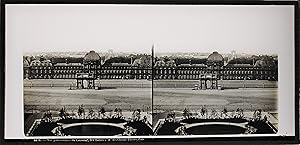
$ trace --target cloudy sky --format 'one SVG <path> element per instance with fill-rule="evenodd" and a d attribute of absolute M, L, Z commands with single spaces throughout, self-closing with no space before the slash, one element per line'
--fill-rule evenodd
<path fill-rule="evenodd" d="M 24 53 L 30 52 L 75 51 L 86 52 L 92 50 L 99 52 L 107 52 L 110 48 L 117 52 L 150 52 L 152 44 L 155 44 L 155 52 L 207 52 L 218 51 L 222 53 L 227 53 L 233 50 L 242 53 L 257 53 L 275 54 L 281 49 L 288 49 L 293 48 L 294 42 L 293 31 L 294 33 L 293 10 L 293 6 L 274 6 L 270 5 L 260 6 L 177 6 L 165 5 L 163 6 L 155 5 L 68 5 L 7 5 L 6 14 L 6 36 L 7 47 L 12 48 L 22 48 Z"/>

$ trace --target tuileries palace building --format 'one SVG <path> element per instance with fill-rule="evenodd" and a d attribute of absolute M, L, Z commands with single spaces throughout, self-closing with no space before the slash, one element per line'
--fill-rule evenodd
<path fill-rule="evenodd" d="M 23 61 L 24 72 L 23 73 L 24 79 L 77 79 L 78 74 L 92 74 L 94 79 L 152 79 L 167 80 L 197 80 L 209 73 L 214 75 L 217 79 L 228 80 L 278 80 L 278 67 L 267 67 L 262 65 L 258 65 L 260 60 L 255 63 L 255 65 L 245 64 L 230 64 L 225 65 L 223 56 L 217 52 L 214 52 L 208 56 L 205 64 L 181 64 L 177 65 L 173 60 L 166 61 L 158 60 L 153 63 L 153 68 L 149 65 L 140 65 L 143 58 L 137 59 L 132 63 L 112 63 L 109 65 L 102 65 L 100 55 L 94 51 L 91 51 L 85 55 L 82 62 L 70 63 L 54 63 L 49 60 L 42 60 L 44 61 L 34 60 L 29 63 L 25 58 Z"/>

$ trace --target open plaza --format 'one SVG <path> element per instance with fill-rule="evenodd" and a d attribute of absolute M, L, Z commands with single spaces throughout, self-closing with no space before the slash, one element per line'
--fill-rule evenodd
<path fill-rule="evenodd" d="M 213 119 L 226 119 L 221 117 L 221 113 L 225 108 L 228 112 L 228 118 L 225 122 L 234 117 L 237 108 L 243 110 L 244 118 L 253 118 L 253 112 L 260 108 L 262 114 L 261 119 L 266 114 L 271 121 L 273 128 L 278 127 L 277 108 L 278 95 L 276 82 L 259 80 L 250 80 L 246 81 L 242 80 L 236 81 L 234 80 L 220 81 L 220 83 L 225 89 L 214 89 L 198 90 L 193 87 L 200 82 L 198 81 L 182 80 L 178 81 L 154 80 L 156 81 L 140 80 L 96 80 L 95 85 L 101 86 L 103 89 L 72 89 L 77 80 L 24 80 L 24 95 L 25 125 L 25 132 L 29 135 L 34 135 L 33 130 L 38 129 L 33 127 L 38 121 L 44 117 L 46 112 L 50 111 L 53 118 L 60 118 L 62 107 L 71 119 L 84 119 L 86 123 L 93 122 L 100 122 L 103 117 L 99 111 L 104 107 L 106 111 L 106 119 L 111 119 L 116 113 L 115 108 L 122 110 L 123 123 L 130 122 L 134 119 L 134 111 L 140 110 L 140 116 L 138 120 L 142 120 L 146 117 L 146 122 L 153 131 L 158 136 L 163 129 L 159 129 L 166 118 L 170 118 L 170 114 L 175 114 L 174 120 L 181 121 L 188 118 L 183 118 L 184 110 L 188 110 L 191 114 L 190 118 L 202 119 L 211 119 L 210 115 L 212 111 L 216 111 L 219 117 Z M 78 115 L 78 109 L 81 105 L 84 110 L 85 117 L 83 118 Z M 203 108 L 208 109 L 206 118 L 199 115 Z M 119 131 L 117 135 L 122 135 L 122 131 Z M 106 134 L 102 132 L 97 135 Z M 175 129 L 179 128 L 175 124 Z M 125 132 L 125 128 L 120 128 Z M 55 127 L 50 130 L 54 131 Z M 152 86 L 154 87 L 152 92 Z M 68 132 L 74 132 L 74 130 Z"/>

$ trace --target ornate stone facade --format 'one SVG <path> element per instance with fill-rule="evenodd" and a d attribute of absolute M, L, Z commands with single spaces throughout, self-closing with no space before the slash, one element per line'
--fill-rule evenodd
<path fill-rule="evenodd" d="M 224 58 L 218 52 L 214 52 L 208 56 L 206 64 L 182 64 L 176 65 L 174 60 L 170 60 L 165 62 L 161 60 L 156 61 L 153 68 L 149 65 L 142 65 L 138 63 L 145 60 L 139 59 L 135 60 L 133 64 L 125 63 L 113 63 L 109 65 L 101 65 L 101 58 L 95 51 L 91 51 L 86 54 L 81 63 L 53 63 L 49 60 L 45 60 L 41 61 L 37 60 L 33 60 L 30 64 L 24 58 L 23 64 L 24 68 L 23 77 L 27 79 L 76 79 L 78 73 L 85 73 L 92 74 L 97 79 L 152 79 L 152 75 L 156 80 L 199 80 L 204 75 L 210 73 L 217 77 L 217 79 L 228 80 L 278 80 L 278 68 L 265 65 L 257 65 L 259 64 L 263 64 L 260 59 L 255 65 L 245 64 L 230 64 L 224 65 Z"/>

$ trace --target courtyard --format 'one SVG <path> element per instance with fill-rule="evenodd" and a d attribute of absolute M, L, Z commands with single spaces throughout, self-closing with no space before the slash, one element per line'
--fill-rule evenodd
<path fill-rule="evenodd" d="M 83 105 L 87 111 L 93 110 L 96 112 L 103 106 L 108 112 L 118 108 L 123 110 L 123 116 L 127 118 L 131 117 L 133 111 L 137 109 L 141 109 L 143 116 L 147 116 L 149 122 L 153 125 L 152 127 L 156 126 L 159 120 L 166 118 L 170 112 L 175 112 L 176 117 L 182 117 L 182 111 L 187 109 L 194 113 L 199 112 L 203 107 L 209 110 L 215 110 L 219 112 L 226 108 L 229 112 L 233 112 L 238 108 L 242 109 L 245 113 L 260 109 L 264 112 L 270 112 L 273 116 L 277 115 L 278 90 L 275 86 L 273 82 L 251 81 L 243 81 L 243 86 L 249 86 L 254 85 L 258 86 L 263 83 L 272 87 L 246 87 L 240 88 L 236 87 L 232 87 L 220 90 L 212 90 L 208 89 L 204 90 L 193 90 L 193 86 L 198 81 L 159 81 L 155 80 L 153 86 L 153 91 L 151 87 L 151 81 L 143 80 L 106 80 L 96 81 L 96 84 L 104 89 L 70 89 L 69 85 L 74 85 L 74 80 L 24 80 L 24 113 L 35 114 L 34 116 L 25 121 L 25 130 L 29 130 L 34 120 L 41 118 L 43 113 L 49 110 L 57 117 L 61 108 L 64 107 L 68 113 L 76 115 L 79 105 Z M 240 83 L 238 81 L 223 81 L 222 84 L 227 86 Z M 277 126 L 278 121 L 272 121 L 273 125 Z M 179 84 L 183 86 L 181 88 Z"/>

